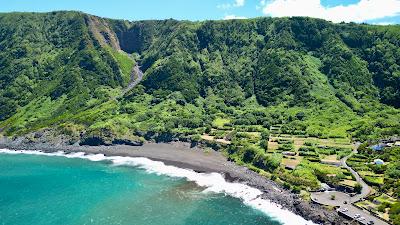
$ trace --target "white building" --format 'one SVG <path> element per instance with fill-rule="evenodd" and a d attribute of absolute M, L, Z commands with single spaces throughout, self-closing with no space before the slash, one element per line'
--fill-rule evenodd
<path fill-rule="evenodd" d="M 384 163 L 384 161 L 380 159 L 375 159 L 374 162 L 374 164 L 379 165 L 383 165 Z"/>

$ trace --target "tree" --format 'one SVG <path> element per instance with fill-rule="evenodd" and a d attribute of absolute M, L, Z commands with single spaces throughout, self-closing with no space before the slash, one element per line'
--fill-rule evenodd
<path fill-rule="evenodd" d="M 261 169 L 271 172 L 275 171 L 280 165 L 282 158 L 283 157 L 278 154 L 268 155 L 264 153 L 259 153 L 254 157 L 253 164 L 253 165 Z"/>
<path fill-rule="evenodd" d="M 359 194 L 361 193 L 362 189 L 362 188 L 361 184 L 357 183 L 354 187 L 354 191 Z"/>
<path fill-rule="evenodd" d="M 254 147 L 253 146 L 249 146 L 245 148 L 244 147 L 243 160 L 244 162 L 248 163 L 252 162 L 255 157 L 257 154 L 258 150 Z"/>

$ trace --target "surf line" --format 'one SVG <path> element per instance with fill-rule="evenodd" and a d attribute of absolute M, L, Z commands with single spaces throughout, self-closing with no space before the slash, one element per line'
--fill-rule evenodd
<path fill-rule="evenodd" d="M 260 190 L 241 183 L 237 183 L 227 182 L 221 174 L 217 173 L 199 173 L 189 169 L 185 169 L 173 166 L 165 165 L 163 162 L 151 160 L 147 158 L 141 157 L 106 156 L 103 154 L 87 154 L 83 152 L 66 153 L 62 151 L 47 153 L 41 151 L 25 150 L 18 150 L 0 149 L 0 154 L 26 154 L 31 155 L 54 156 L 84 159 L 92 161 L 110 161 L 115 166 L 130 166 L 143 169 L 147 172 L 159 175 L 164 175 L 172 177 L 181 178 L 194 182 L 201 187 L 205 187 L 204 193 L 222 193 L 242 200 L 243 203 L 264 213 L 272 219 L 277 221 L 285 225 L 317 225 L 311 221 L 306 220 L 302 217 L 293 213 L 279 205 L 261 197 L 262 193 Z"/>

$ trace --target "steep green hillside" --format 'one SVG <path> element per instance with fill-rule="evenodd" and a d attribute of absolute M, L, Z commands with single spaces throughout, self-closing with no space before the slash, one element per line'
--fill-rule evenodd
<path fill-rule="evenodd" d="M 108 53 L 107 49 L 101 47 L 98 41 L 93 38 L 93 34 L 89 30 L 87 17 L 79 13 L 70 12 L 66 13 L 32 14 L 25 13 L 5 14 L 0 15 L 0 106 L 0 118 L 8 132 L 14 132 L 23 129 L 31 130 L 54 124 L 52 122 L 83 110 L 87 109 L 106 98 L 106 94 L 110 94 L 123 85 L 123 76 L 115 59 Z"/>
<path fill-rule="evenodd" d="M 267 131 L 271 125 L 284 124 L 286 133 L 324 138 L 352 138 L 363 140 L 395 135 L 400 132 L 400 26 L 378 26 L 351 24 L 333 24 L 319 19 L 301 18 L 284 18 L 280 19 L 264 18 L 243 20 L 192 22 L 171 20 L 133 22 L 105 19 L 77 12 L 56 12 L 44 14 L 28 13 L 0 14 L 0 129 L 5 136 L 21 135 L 45 129 L 72 137 L 72 142 L 96 137 L 95 143 L 108 143 L 114 140 L 139 140 L 143 138 L 167 141 L 176 138 L 198 141 L 204 133 L 226 136 L 219 128 L 226 130 Z M 145 74 L 141 83 L 122 96 L 130 81 L 133 68 L 137 61 Z M 228 122 L 215 129 L 216 120 Z M 227 139 L 236 139 L 233 131 Z"/>

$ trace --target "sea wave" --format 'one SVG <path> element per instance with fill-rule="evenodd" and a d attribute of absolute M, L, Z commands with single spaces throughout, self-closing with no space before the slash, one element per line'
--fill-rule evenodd
<path fill-rule="evenodd" d="M 300 216 L 295 214 L 268 200 L 261 198 L 262 192 L 257 189 L 241 183 L 237 183 L 227 182 L 221 174 L 217 173 L 199 173 L 192 170 L 180 168 L 173 166 L 166 165 L 162 162 L 150 160 L 149 158 L 137 157 L 106 156 L 102 154 L 87 154 L 83 152 L 69 153 L 67 154 L 61 151 L 51 153 L 47 153 L 39 151 L 23 150 L 16 150 L 0 149 L 0 153 L 11 154 L 24 154 L 50 156 L 58 156 L 62 157 L 86 159 L 92 161 L 111 161 L 114 166 L 131 166 L 141 168 L 150 173 L 154 173 L 160 175 L 166 175 L 172 177 L 184 178 L 195 183 L 200 186 L 205 188 L 204 192 L 223 193 L 242 200 L 244 204 L 245 204 L 263 212 L 272 218 L 286 225 L 316 225 L 315 223 L 306 220 Z"/>

